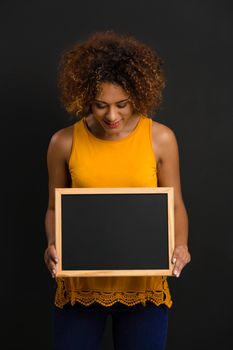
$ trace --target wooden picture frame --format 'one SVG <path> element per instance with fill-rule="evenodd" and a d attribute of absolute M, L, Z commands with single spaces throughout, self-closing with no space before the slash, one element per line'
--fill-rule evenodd
<path fill-rule="evenodd" d="M 174 247 L 174 192 L 172 187 L 127 187 L 123 188 L 55 188 L 55 242 L 58 258 L 57 277 L 140 276 L 155 276 L 162 275 L 171 276 L 173 266 L 171 259 Z"/>

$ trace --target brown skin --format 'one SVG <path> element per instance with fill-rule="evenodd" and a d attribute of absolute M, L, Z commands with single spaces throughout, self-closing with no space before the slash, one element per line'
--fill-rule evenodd
<path fill-rule="evenodd" d="M 188 218 L 182 197 L 180 179 L 178 146 L 175 136 L 171 129 L 160 123 L 152 121 L 152 141 L 158 172 L 158 186 L 163 187 L 174 187 L 175 211 L 175 247 L 172 258 L 172 263 L 174 263 L 173 274 L 178 278 L 184 266 L 192 259 L 188 250 Z M 138 123 L 139 115 L 134 114 L 133 108 L 127 93 L 119 86 L 108 83 L 102 83 L 102 89 L 100 93 L 92 103 L 92 114 L 86 118 L 88 128 L 98 138 L 113 140 L 124 138 L 132 132 Z M 56 273 L 56 265 L 58 261 L 55 246 L 55 199 L 54 188 L 70 187 L 71 181 L 68 165 L 72 146 L 73 126 L 71 126 L 60 130 L 53 135 L 48 148 L 47 160 L 49 177 L 49 196 L 48 207 L 45 219 L 45 225 L 48 242 L 48 246 L 45 251 L 44 258 L 46 264 L 52 276 L 55 277 Z M 120 120 L 120 124 L 118 128 L 110 129 L 104 122 L 112 122 Z"/>

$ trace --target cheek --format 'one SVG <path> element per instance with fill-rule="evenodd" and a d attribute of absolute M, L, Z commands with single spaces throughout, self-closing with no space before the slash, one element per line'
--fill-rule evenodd
<path fill-rule="evenodd" d="M 127 116 L 131 116 L 133 113 L 133 108 L 131 106 L 127 106 L 129 107 L 125 108 L 123 113 Z"/>
<path fill-rule="evenodd" d="M 97 108 L 94 106 L 92 106 L 91 110 L 94 115 L 102 117 L 101 116 L 105 113 L 105 109 L 101 109 Z"/>
<path fill-rule="evenodd" d="M 133 114 L 133 110 L 134 110 L 132 103 L 128 103 L 127 107 L 126 108 L 126 109 L 129 114 Z"/>

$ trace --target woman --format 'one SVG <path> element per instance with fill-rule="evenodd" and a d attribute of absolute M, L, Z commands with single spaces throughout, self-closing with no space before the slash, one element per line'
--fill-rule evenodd
<path fill-rule="evenodd" d="M 178 278 L 184 266 L 191 260 L 188 248 L 188 219 L 182 196 L 180 183 L 178 147 L 173 131 L 164 125 L 153 120 L 149 117 L 157 109 L 161 102 L 165 79 L 161 66 L 162 62 L 153 49 L 130 36 L 122 35 L 110 31 L 95 33 L 84 42 L 75 44 L 71 49 L 63 54 L 59 68 L 59 86 L 61 90 L 61 101 L 68 112 L 80 118 L 71 126 L 60 130 L 53 135 L 48 148 L 49 200 L 45 221 L 48 244 L 44 257 L 48 268 L 52 276 L 56 276 L 57 259 L 54 238 L 54 188 L 59 187 L 173 187 L 175 202 L 175 247 L 172 258 L 174 266 L 173 273 Z M 155 349 L 160 350 L 165 348 L 167 329 L 168 311 L 172 304 L 171 298 L 166 277 L 105 277 L 57 278 L 54 312 L 54 349 L 99 349 L 106 319 L 110 313 L 112 317 L 114 343 L 115 349 Z"/>

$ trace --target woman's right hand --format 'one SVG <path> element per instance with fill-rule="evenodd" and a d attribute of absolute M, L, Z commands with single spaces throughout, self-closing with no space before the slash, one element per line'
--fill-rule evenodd
<path fill-rule="evenodd" d="M 56 268 L 58 261 L 58 259 L 55 246 L 54 244 L 50 244 L 46 249 L 44 255 L 44 260 L 46 265 L 53 278 L 57 277 L 56 276 L 57 269 Z"/>

